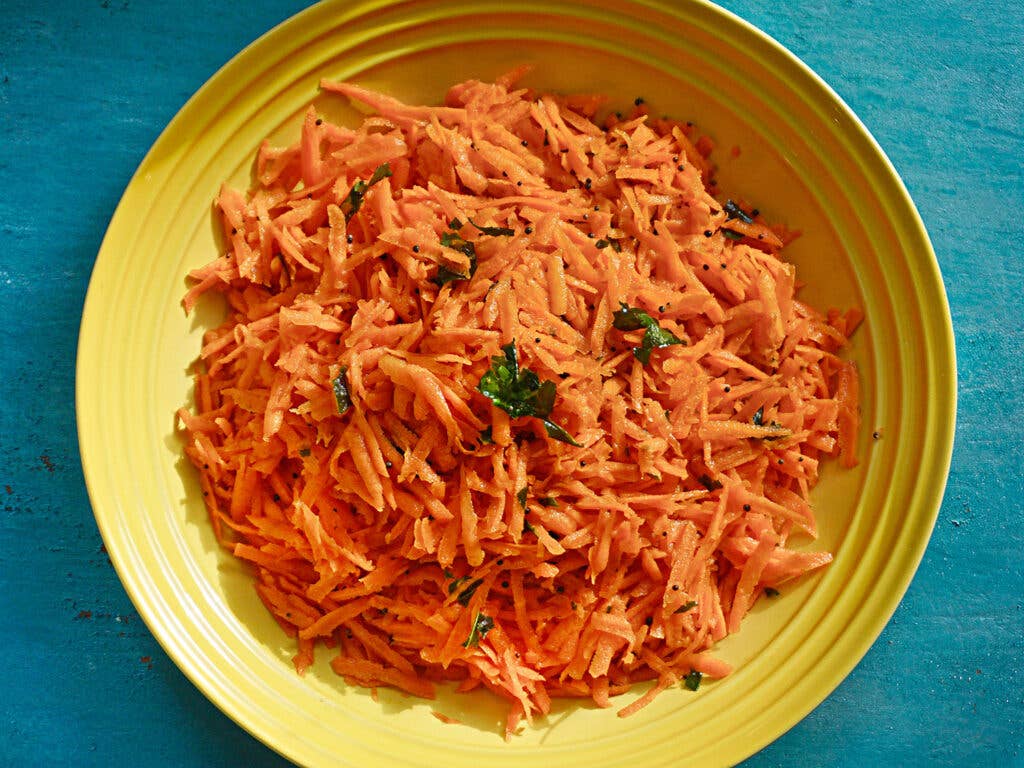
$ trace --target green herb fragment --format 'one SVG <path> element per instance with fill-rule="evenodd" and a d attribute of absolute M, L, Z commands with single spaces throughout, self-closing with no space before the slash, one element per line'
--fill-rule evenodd
<path fill-rule="evenodd" d="M 445 232 L 440 239 L 440 245 L 460 252 L 469 257 L 469 268 L 467 273 L 458 272 L 444 265 L 440 266 L 436 275 L 431 281 L 440 287 L 453 280 L 468 280 L 474 275 L 477 267 L 477 259 L 474 244 L 466 240 L 454 232 Z M 457 223 L 462 224 L 454 219 L 453 224 Z"/>
<path fill-rule="evenodd" d="M 447 588 L 449 594 L 452 594 L 461 587 L 461 585 L 468 581 L 470 577 L 467 575 L 455 579 L 449 584 Z M 450 578 L 450 572 L 446 572 L 446 576 Z"/>
<path fill-rule="evenodd" d="M 469 583 L 458 595 L 456 599 L 459 604 L 466 606 L 476 591 L 483 582 L 484 578 L 479 578 Z"/>
<path fill-rule="evenodd" d="M 559 505 L 557 500 L 551 497 L 544 497 L 538 500 L 541 505 L 549 508 L 554 507 L 558 507 Z"/>
<path fill-rule="evenodd" d="M 434 278 L 431 279 L 432 282 L 440 287 L 450 282 L 458 280 L 465 280 L 470 279 L 468 275 L 457 272 L 441 264 Z"/>
<path fill-rule="evenodd" d="M 479 436 L 479 440 L 482 445 L 493 444 L 493 439 L 492 428 L 493 427 L 489 426 L 481 431 Z"/>
<path fill-rule="evenodd" d="M 613 251 L 617 253 L 622 253 L 622 248 L 621 244 L 618 240 L 614 239 L 609 239 L 609 243 Z"/>
<path fill-rule="evenodd" d="M 595 242 L 595 247 L 598 249 L 603 249 L 609 246 L 609 241 L 605 239 L 600 239 Z"/>
<path fill-rule="evenodd" d="M 516 347 L 514 343 L 501 347 L 504 355 L 492 357 L 492 366 L 481 378 L 477 390 L 487 397 L 497 406 L 513 417 L 534 416 L 542 419 L 547 434 L 551 437 L 579 447 L 578 443 L 561 427 L 547 419 L 553 408 L 556 394 L 555 384 L 550 381 L 541 382 L 536 373 L 528 369 L 519 367 Z"/>
<path fill-rule="evenodd" d="M 543 419 L 542 422 L 546 432 L 549 437 L 574 446 L 575 447 L 582 447 L 582 444 L 578 443 L 565 429 L 553 422 L 547 419 Z"/>
<path fill-rule="evenodd" d="M 311 455 L 311 449 L 308 447 L 304 447 L 299 449 L 299 455 L 302 457 L 307 457 Z"/>
<path fill-rule="evenodd" d="M 445 232 L 440 239 L 440 245 L 451 248 L 460 252 L 475 260 L 476 253 L 474 244 L 464 239 L 458 234 L 454 232 Z"/>
<path fill-rule="evenodd" d="M 713 491 L 722 488 L 722 483 L 712 479 L 708 474 L 701 474 L 697 479 L 699 483 L 705 487 L 709 491 Z"/>
<path fill-rule="evenodd" d="M 535 415 L 537 394 L 540 387 L 540 381 L 536 374 L 528 369 L 519 370 L 517 349 L 513 343 L 502 347 L 505 356 L 493 356 L 490 370 L 483 374 L 476 389 L 490 399 L 495 405 L 514 417 L 529 415 Z"/>
<path fill-rule="evenodd" d="M 449 228 L 454 231 L 460 230 L 464 225 L 459 218 L 455 218 L 450 221 Z"/>
<path fill-rule="evenodd" d="M 338 413 L 342 415 L 351 407 L 351 402 L 346 377 L 347 367 L 342 367 L 332 383 Z"/>
<path fill-rule="evenodd" d="M 475 616 L 470 633 L 466 641 L 462 645 L 466 648 L 477 646 L 490 630 L 494 628 L 494 621 L 491 617 L 479 612 Z"/>
<path fill-rule="evenodd" d="M 452 579 L 454 576 L 453 572 L 448 568 L 444 568 L 443 570 L 443 574 L 445 578 Z"/>
<path fill-rule="evenodd" d="M 674 611 L 674 614 L 682 614 L 687 612 L 698 606 L 698 601 L 690 601 L 685 603 Z"/>
<path fill-rule="evenodd" d="M 277 253 L 276 256 L 281 266 L 282 269 L 290 284 L 291 280 L 291 272 L 287 262 L 282 253 Z"/>
<path fill-rule="evenodd" d="M 340 206 L 347 222 L 358 213 L 364 200 L 366 192 L 374 185 L 383 179 L 391 176 L 392 172 L 387 162 L 377 167 L 368 181 L 357 180 L 352 186 L 348 195 Z"/>
<path fill-rule="evenodd" d="M 553 409 L 556 395 L 556 387 L 553 381 L 544 381 L 540 383 L 536 394 L 534 415 L 543 418 L 547 417 Z"/>
<path fill-rule="evenodd" d="M 515 231 L 511 228 L 503 227 L 481 226 L 477 224 L 470 218 L 469 222 L 484 234 L 492 236 L 511 236 L 515 235 Z"/>
<path fill-rule="evenodd" d="M 764 406 L 761 406 L 755 413 L 752 418 L 752 424 L 756 426 L 763 426 L 764 410 Z"/>
<path fill-rule="evenodd" d="M 517 492 L 516 496 L 517 500 L 522 507 L 526 510 L 527 502 L 528 487 L 524 487 Z"/>
<path fill-rule="evenodd" d="M 534 529 L 528 520 L 524 520 L 523 529 L 523 534 L 528 533 L 535 533 Z"/>
<path fill-rule="evenodd" d="M 738 219 L 747 224 L 754 224 L 754 219 L 740 208 L 740 207 L 730 199 L 724 204 L 724 209 L 727 214 L 727 220 L 734 219 Z"/>
<path fill-rule="evenodd" d="M 771 598 L 777 597 L 781 594 L 778 590 L 772 587 L 765 587 L 764 592 L 765 596 Z"/>
<path fill-rule="evenodd" d="M 743 234 L 730 229 L 724 228 L 720 230 L 725 237 L 731 240 L 736 241 L 742 240 L 745 236 Z"/>
<path fill-rule="evenodd" d="M 684 343 L 680 339 L 670 332 L 661 328 L 657 321 L 646 312 L 637 308 L 631 308 L 620 302 L 620 309 L 613 314 L 613 325 L 617 330 L 630 331 L 644 328 L 645 332 L 640 347 L 635 347 L 632 351 L 635 357 L 644 364 L 648 363 L 653 349 Z"/>
<path fill-rule="evenodd" d="M 683 680 L 685 687 L 691 691 L 697 691 L 701 683 L 703 675 L 699 671 L 692 670 Z"/>

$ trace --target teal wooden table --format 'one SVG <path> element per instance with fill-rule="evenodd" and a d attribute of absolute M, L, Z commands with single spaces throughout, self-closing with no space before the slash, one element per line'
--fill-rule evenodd
<path fill-rule="evenodd" d="M 176 669 L 141 622 L 104 553 L 83 484 L 75 433 L 74 362 L 83 297 L 105 227 L 131 174 L 160 131 L 190 95 L 237 50 L 305 5 L 301 0 L 251 0 L 240 4 L 155 0 L 4 0 L 0 38 L 0 311 L 7 330 L 0 346 L 0 452 L 0 643 L 5 661 L 0 679 L 0 766 L 278 766 L 287 764 L 216 710 Z M 959 416 L 952 470 L 936 529 L 918 574 L 890 624 L 849 678 L 798 726 L 749 761 L 749 766 L 977 765 L 1024 766 L 1024 490 L 1021 471 L 1024 373 L 1024 182 L 1024 4 L 829 0 L 784 4 L 774 0 L 725 0 L 728 7 L 781 41 L 822 75 L 864 120 L 900 171 L 931 233 L 949 295 L 958 346 Z"/>

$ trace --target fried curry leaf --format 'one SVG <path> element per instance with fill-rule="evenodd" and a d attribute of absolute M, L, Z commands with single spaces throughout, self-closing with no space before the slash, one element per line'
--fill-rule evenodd
<path fill-rule="evenodd" d="M 462 584 L 469 580 L 469 575 L 465 576 L 462 576 L 455 579 L 450 583 L 447 588 L 450 595 L 460 588 Z M 451 577 L 449 573 L 444 574 L 449 578 Z"/>
<path fill-rule="evenodd" d="M 335 397 L 338 413 L 343 415 L 351 406 L 351 401 L 346 377 L 347 367 L 342 367 L 332 382 L 332 386 Z"/>
<path fill-rule="evenodd" d="M 723 487 L 721 482 L 718 481 L 711 478 L 708 474 L 704 473 L 697 478 L 698 482 L 702 485 L 709 491 L 714 491 Z"/>
<path fill-rule="evenodd" d="M 457 251 L 469 257 L 469 267 L 466 273 L 458 272 L 443 264 L 439 266 L 438 271 L 431 281 L 440 287 L 455 280 L 468 280 L 474 275 L 477 267 L 477 258 L 474 244 L 464 239 L 455 231 L 443 233 L 440 239 L 440 245 Z M 451 226 L 454 231 L 457 223 L 461 229 L 462 223 L 457 220 L 453 220 Z"/>
<path fill-rule="evenodd" d="M 484 578 L 478 578 L 469 583 L 458 595 L 456 599 L 459 604 L 465 606 L 468 604 L 473 595 L 483 582 Z"/>
<path fill-rule="evenodd" d="M 547 419 L 543 419 L 542 422 L 548 436 L 559 441 L 567 443 L 576 447 L 582 447 L 582 445 L 578 442 L 563 428 L 557 424 Z"/>
<path fill-rule="evenodd" d="M 475 617 L 473 623 L 470 633 L 466 641 L 462 645 L 466 648 L 477 646 L 490 630 L 494 628 L 494 620 L 485 614 L 478 612 Z"/>
<path fill-rule="evenodd" d="M 547 418 L 553 409 L 556 395 L 556 385 L 550 381 L 541 382 L 536 373 L 528 369 L 519 367 L 517 350 L 513 342 L 502 347 L 503 356 L 493 356 L 491 368 L 481 376 L 477 389 L 497 406 L 513 417 L 532 416 L 540 418 L 548 435 L 553 438 L 579 447 L 579 443 L 563 428 Z"/>
<path fill-rule="evenodd" d="M 617 330 L 628 331 L 636 330 L 643 328 L 645 332 L 640 346 L 632 349 L 634 356 L 644 364 L 648 363 L 653 349 L 684 343 L 680 339 L 670 332 L 661 328 L 657 321 L 646 312 L 637 308 L 631 308 L 620 302 L 620 309 L 613 313 L 613 325 Z"/>
<path fill-rule="evenodd" d="M 727 214 L 727 220 L 734 219 L 738 219 L 747 224 L 754 224 L 754 219 L 740 208 L 735 202 L 730 199 L 724 204 L 724 209 Z"/>
<path fill-rule="evenodd" d="M 483 374 L 477 388 L 483 394 L 490 399 L 495 405 L 514 417 L 536 414 L 536 395 L 540 385 L 539 379 L 535 373 L 527 369 L 519 370 L 517 350 L 514 343 L 502 346 L 503 356 L 493 356 L 491 368 Z"/>
<path fill-rule="evenodd" d="M 703 677 L 702 673 L 694 670 L 692 670 L 683 680 L 685 687 L 691 691 L 697 691 L 701 683 Z"/>
<path fill-rule="evenodd" d="M 470 223 L 484 234 L 492 236 L 511 236 L 515 235 L 515 231 L 513 229 L 505 227 L 485 226 L 480 226 L 470 218 L 468 219 Z"/>
<path fill-rule="evenodd" d="M 352 186 L 348 195 L 340 206 L 347 222 L 358 213 L 363 203 L 367 191 L 374 185 L 383 179 L 391 176 L 392 172 L 388 163 L 384 163 L 375 170 L 368 181 L 357 180 Z"/>

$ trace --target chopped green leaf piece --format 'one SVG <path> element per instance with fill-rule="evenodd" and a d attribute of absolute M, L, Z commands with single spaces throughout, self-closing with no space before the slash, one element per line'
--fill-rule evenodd
<path fill-rule="evenodd" d="M 464 225 L 459 218 L 455 218 L 450 221 L 449 228 L 454 231 L 460 230 Z"/>
<path fill-rule="evenodd" d="M 528 520 L 524 520 L 523 529 L 523 533 L 535 533 L 534 529 Z"/>
<path fill-rule="evenodd" d="M 464 606 L 468 605 L 469 602 L 473 595 L 484 580 L 483 578 L 478 578 L 467 585 L 458 595 L 456 599 L 458 603 Z"/>
<path fill-rule="evenodd" d="M 351 406 L 351 402 L 346 377 L 347 367 L 341 367 L 337 375 L 332 382 L 338 413 L 343 415 Z"/>
<path fill-rule="evenodd" d="M 460 588 L 462 584 L 469 580 L 470 577 L 467 575 L 454 579 L 448 586 L 448 593 L 451 594 Z M 446 572 L 446 576 L 448 575 Z"/>
<path fill-rule="evenodd" d="M 696 692 L 700 685 L 703 677 L 702 673 L 694 670 L 691 671 L 684 679 L 684 684 L 687 689 Z"/>
<path fill-rule="evenodd" d="M 634 356 L 644 364 L 648 363 L 653 349 L 684 343 L 680 339 L 670 332 L 661 328 L 657 321 L 646 312 L 637 308 L 631 308 L 620 302 L 620 309 L 613 313 L 613 325 L 617 330 L 630 331 L 644 328 L 645 332 L 641 342 L 641 346 L 632 349 Z"/>
<path fill-rule="evenodd" d="M 524 487 L 517 492 L 516 496 L 517 500 L 522 507 L 526 510 L 527 502 L 528 488 L 524 486 Z"/>
<path fill-rule="evenodd" d="M 366 192 L 374 185 L 383 179 L 391 176 L 392 172 L 387 162 L 377 167 L 368 181 L 357 180 L 352 186 L 348 195 L 341 205 L 342 210 L 347 222 L 358 213 L 364 200 Z"/>
<path fill-rule="evenodd" d="M 489 426 L 480 432 L 479 440 L 482 445 L 490 444 L 494 443 L 493 442 L 492 426 Z"/>
<path fill-rule="evenodd" d="M 503 227 L 481 226 L 477 224 L 470 218 L 469 222 L 484 234 L 492 236 L 511 236 L 515 235 L 515 231 L 511 228 Z"/>
<path fill-rule="evenodd" d="M 372 186 L 385 178 L 392 176 L 392 172 L 388 163 L 384 163 L 376 168 L 367 184 L 368 187 Z"/>
<path fill-rule="evenodd" d="M 622 249 L 621 243 L 615 239 L 608 239 L 613 251 L 617 253 L 621 253 Z"/>
<path fill-rule="evenodd" d="M 440 265 L 434 278 L 431 279 L 432 282 L 440 287 L 450 282 L 458 280 L 467 280 L 472 275 L 469 275 L 457 272 L 444 265 Z"/>
<path fill-rule="evenodd" d="M 784 429 L 781 424 L 773 420 L 769 423 L 768 427 L 773 430 L 780 431 Z M 788 435 L 772 435 L 766 436 L 761 439 L 768 441 L 772 441 L 780 439 Z"/>
<path fill-rule="evenodd" d="M 308 447 L 304 447 L 299 449 L 299 455 L 302 457 L 307 457 L 311 455 L 311 449 Z"/>
<path fill-rule="evenodd" d="M 624 303 L 620 303 L 620 309 L 613 314 L 613 325 L 616 329 L 626 331 L 637 330 L 641 328 L 645 328 L 649 325 L 655 322 L 648 313 L 636 308 L 630 308 Z"/>
<path fill-rule="evenodd" d="M 574 446 L 575 447 L 582 447 L 582 445 L 573 438 L 565 429 L 553 422 L 547 419 L 543 419 L 542 422 L 549 437 Z"/>
<path fill-rule="evenodd" d="M 545 507 L 558 507 L 559 505 L 557 500 L 552 497 L 543 497 L 538 500 L 541 505 Z"/>
<path fill-rule="evenodd" d="M 437 273 L 431 281 L 437 285 L 442 286 L 449 282 L 456 280 L 468 280 L 474 275 L 477 267 L 477 260 L 474 244 L 466 240 L 454 232 L 445 232 L 440 239 L 440 245 L 460 252 L 469 257 L 469 268 L 467 273 L 458 272 L 442 264 L 438 269 Z"/>
<path fill-rule="evenodd" d="M 752 418 L 752 424 L 756 426 L 763 426 L 764 406 L 761 406 L 755 413 Z"/>
<path fill-rule="evenodd" d="M 440 239 L 440 245 L 451 248 L 460 252 L 472 258 L 475 258 L 475 247 L 472 242 L 466 240 L 456 233 L 450 232 L 445 232 Z"/>
<path fill-rule="evenodd" d="M 740 208 L 740 207 L 730 199 L 724 204 L 724 209 L 727 214 L 727 220 L 734 219 L 738 219 L 747 224 L 754 224 L 754 219 Z"/>
<path fill-rule="evenodd" d="M 550 381 L 541 382 L 536 373 L 526 368 L 520 369 L 515 343 L 502 347 L 504 356 L 493 356 L 491 369 L 484 373 L 477 387 L 479 391 L 512 417 L 535 416 L 542 419 L 547 434 L 552 438 L 577 446 L 581 446 L 564 429 L 547 418 L 553 409 L 556 395 L 556 385 Z"/>
<path fill-rule="evenodd" d="M 532 371 L 519 369 L 517 351 L 514 343 L 502 347 L 505 356 L 492 356 L 492 366 L 481 378 L 477 389 L 491 400 L 495 405 L 514 417 L 529 415 L 534 415 L 536 407 L 536 394 L 540 384 L 538 377 Z"/>
<path fill-rule="evenodd" d="M 701 474 L 697 479 L 699 483 L 705 487 L 709 491 L 713 491 L 722 488 L 722 483 L 712 479 L 708 474 Z"/>
<path fill-rule="evenodd" d="M 674 614 L 682 614 L 687 612 L 698 606 L 698 601 L 690 601 L 685 603 L 674 611 Z"/>
<path fill-rule="evenodd" d="M 600 239 L 595 242 L 595 247 L 598 249 L 603 249 L 609 246 L 609 241 L 605 239 Z"/>
<path fill-rule="evenodd" d="M 742 240 L 745 236 L 743 234 L 730 229 L 724 228 L 720 230 L 725 237 L 731 240 L 736 241 Z"/>
<path fill-rule="evenodd" d="M 478 645 L 480 640 L 484 638 L 489 631 L 494 628 L 494 621 L 491 617 L 479 612 L 475 616 L 470 633 L 466 641 L 462 644 L 466 649 Z"/>
<path fill-rule="evenodd" d="M 553 381 L 545 381 L 540 383 L 536 394 L 534 415 L 538 417 L 545 418 L 550 414 L 553 409 L 556 395 L 556 387 Z"/>

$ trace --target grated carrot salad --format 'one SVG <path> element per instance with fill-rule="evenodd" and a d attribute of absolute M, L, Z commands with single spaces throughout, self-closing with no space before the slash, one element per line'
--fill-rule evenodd
<path fill-rule="evenodd" d="M 796 272 L 778 253 L 793 234 L 712 193 L 711 142 L 687 124 L 650 117 L 645 107 L 595 123 L 601 97 L 544 95 L 516 86 L 523 69 L 491 83 L 471 81 L 452 86 L 442 107 L 412 106 L 352 84 L 324 81 L 321 87 L 373 110 L 357 129 L 333 124 L 309 110 L 296 145 L 259 148 L 250 192 L 223 187 L 217 200 L 227 242 L 224 255 L 192 273 L 186 311 L 210 290 L 227 298 L 228 318 L 205 335 L 195 380 L 195 407 L 177 412 L 219 542 L 254 567 L 257 593 L 285 631 L 297 638 L 296 669 L 305 672 L 318 646 L 330 648 L 332 668 L 352 685 L 393 687 L 429 699 L 444 680 L 466 691 L 482 686 L 509 700 L 506 736 L 549 710 L 552 697 L 587 697 L 603 707 L 641 680 L 654 683 L 618 715 L 635 713 L 667 687 L 727 675 L 730 667 L 710 653 L 766 591 L 830 562 L 831 554 L 789 548 L 792 536 L 816 537 L 817 525 L 807 498 L 826 455 L 852 467 L 858 419 L 857 369 L 836 355 L 860 320 L 859 311 L 819 313 L 795 298 Z"/>

